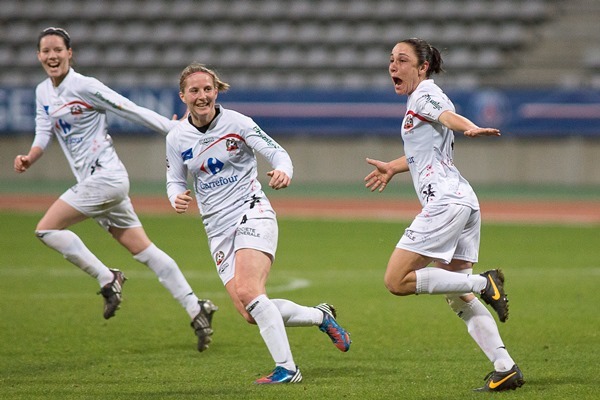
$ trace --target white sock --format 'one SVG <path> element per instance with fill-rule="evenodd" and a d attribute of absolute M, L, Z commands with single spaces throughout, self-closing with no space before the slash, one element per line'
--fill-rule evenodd
<path fill-rule="evenodd" d="M 460 293 L 473 292 L 478 293 L 485 288 L 487 282 L 486 278 L 480 275 L 466 274 L 448 271 L 440 268 L 432 267 L 427 267 L 415 271 L 416 275 L 416 294 L 424 293 L 435 294 Z"/>
<path fill-rule="evenodd" d="M 76 234 L 68 230 L 36 230 L 36 235 L 44 244 L 60 253 L 69 261 L 91 276 L 97 279 L 101 287 L 111 282 L 114 278 L 114 274 L 90 251 Z"/>
<path fill-rule="evenodd" d="M 200 307 L 198 303 L 198 298 L 195 294 L 176 263 L 171 257 L 152 243 L 152 244 L 138 254 L 134 255 L 134 259 L 148 266 L 157 276 L 159 281 L 186 310 L 192 320 L 200 311 Z"/>
<path fill-rule="evenodd" d="M 508 371 L 515 364 L 507 351 L 501 338 L 499 332 L 497 325 L 493 317 L 487 308 L 476 298 L 467 303 L 460 298 L 459 295 L 448 295 L 447 299 L 450 306 L 465 323 L 468 331 L 471 336 L 488 358 L 494 365 L 496 371 Z"/>
<path fill-rule="evenodd" d="M 296 367 L 292 355 L 289 343 L 281 315 L 277 308 L 269 298 L 263 294 L 252 300 L 246 308 L 247 310 L 254 319 L 259 327 L 260 333 L 271 355 L 277 366 L 281 366 L 289 370 L 295 371 Z"/>
<path fill-rule="evenodd" d="M 286 299 L 271 299 L 271 302 L 277 307 L 283 319 L 284 325 L 287 327 L 310 326 L 320 325 L 323 321 L 323 312 L 313 307 L 302 306 Z"/>

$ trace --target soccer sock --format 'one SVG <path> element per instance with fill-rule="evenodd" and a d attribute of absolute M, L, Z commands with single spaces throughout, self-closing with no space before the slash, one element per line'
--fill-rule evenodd
<path fill-rule="evenodd" d="M 423 293 L 436 294 L 459 293 L 474 292 L 478 293 L 485 288 L 487 282 L 486 278 L 480 275 L 466 274 L 448 271 L 440 268 L 432 267 L 416 270 L 416 293 L 419 294 Z"/>
<path fill-rule="evenodd" d="M 286 299 L 271 299 L 271 301 L 278 309 L 283 319 L 284 325 L 287 327 L 310 326 L 320 325 L 323 321 L 323 312 L 313 307 L 302 306 Z"/>
<path fill-rule="evenodd" d="M 450 306 L 465 323 L 468 331 L 471 336 L 492 363 L 494 363 L 495 370 L 501 372 L 508 371 L 515 364 L 506 349 L 500 336 L 497 325 L 493 317 L 487 308 L 476 298 L 468 302 L 463 301 L 458 295 L 450 295 L 446 297 Z"/>
<path fill-rule="evenodd" d="M 113 281 L 114 275 L 85 245 L 77 235 L 71 231 L 67 230 L 36 230 L 36 235 L 44 244 L 62 254 L 64 258 L 72 263 L 91 276 L 97 279 L 101 287 Z"/>
<path fill-rule="evenodd" d="M 200 307 L 198 303 L 198 299 L 176 263 L 171 257 L 152 243 L 144 250 L 133 256 L 134 259 L 148 266 L 157 276 L 159 281 L 186 310 L 192 320 L 200 311 Z"/>
<path fill-rule="evenodd" d="M 252 300 L 246 308 L 255 321 L 259 328 L 262 337 L 271 355 L 277 366 L 281 366 L 289 370 L 295 371 L 296 367 L 292 355 L 287 335 L 280 312 L 271 300 L 267 296 L 263 294 Z"/>

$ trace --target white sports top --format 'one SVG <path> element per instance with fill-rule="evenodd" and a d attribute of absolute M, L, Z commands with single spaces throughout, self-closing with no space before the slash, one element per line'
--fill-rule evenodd
<path fill-rule="evenodd" d="M 407 107 L 401 132 L 404 143 L 404 150 L 415 189 L 422 205 L 431 204 L 463 204 L 475 209 L 479 209 L 479 204 L 475 193 L 467 180 L 460 174 L 453 161 L 454 132 L 437 121 L 439 117 L 446 110 L 455 111 L 455 106 L 431 78 L 421 82 L 413 93 L 408 96 Z"/>
<path fill-rule="evenodd" d="M 172 206 L 177 195 L 187 190 L 187 178 L 189 173 L 193 180 L 194 191 L 207 234 L 210 237 L 223 232 L 236 224 L 247 208 L 243 205 L 258 197 L 262 206 L 271 207 L 257 178 L 257 162 L 255 151 L 262 155 L 273 168 L 285 172 L 291 179 L 293 174 L 292 162 L 287 152 L 249 117 L 235 111 L 226 109 L 217 104 L 218 113 L 204 133 L 190 122 L 191 117 L 181 122 L 168 133 L 166 142 L 167 164 L 167 193 Z"/>
<path fill-rule="evenodd" d="M 127 175 L 125 168 L 119 159 L 107 130 L 107 120 L 106 111 L 111 111 L 123 118 L 164 134 L 179 121 L 173 121 L 150 110 L 139 106 L 106 86 L 95 78 L 84 76 L 76 72 L 71 68 L 58 87 L 54 87 L 50 78 L 45 79 L 36 87 L 36 127 L 33 145 L 45 150 L 55 134 L 78 182 L 93 174 L 102 171 Z"/>

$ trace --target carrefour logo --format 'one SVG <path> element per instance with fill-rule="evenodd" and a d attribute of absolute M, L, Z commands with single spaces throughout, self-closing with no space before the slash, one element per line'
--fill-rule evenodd
<path fill-rule="evenodd" d="M 216 158 L 210 157 L 212 158 L 209 158 L 204 162 L 200 168 L 201 171 L 215 175 L 223 170 L 224 165 L 225 164 Z"/>
<path fill-rule="evenodd" d="M 199 184 L 199 188 L 203 190 L 206 190 L 218 188 L 218 187 L 230 184 L 236 183 L 238 180 L 238 175 L 233 175 L 235 176 L 227 177 L 228 178 L 222 177 L 216 178 L 216 179 L 210 182 L 200 182 Z"/>
<path fill-rule="evenodd" d="M 203 190 L 208 190 L 217 188 L 221 186 L 236 183 L 238 180 L 238 175 L 232 175 L 234 176 L 226 177 L 220 176 L 209 182 L 199 182 L 199 188 Z M 201 164 L 200 170 L 208 174 L 215 175 L 221 172 L 224 167 L 224 163 L 217 158 L 211 157 Z"/>

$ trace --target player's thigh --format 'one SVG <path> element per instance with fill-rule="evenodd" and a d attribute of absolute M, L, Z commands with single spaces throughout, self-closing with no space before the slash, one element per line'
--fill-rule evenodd
<path fill-rule="evenodd" d="M 471 214 L 472 210 L 466 206 L 455 204 L 448 204 L 446 205 L 428 205 L 424 207 L 421 213 L 417 215 L 411 224 L 406 230 L 396 246 L 397 247 L 435 260 L 439 260 L 445 263 L 450 263 L 454 257 L 459 241 Z"/>
<path fill-rule="evenodd" d="M 128 199 L 129 183 L 126 176 L 121 175 L 100 174 L 90 176 L 69 189 L 60 196 L 60 199 L 64 201 L 84 215 L 91 218 L 95 218 L 104 215 L 109 210 L 121 204 L 124 200 Z"/>
<path fill-rule="evenodd" d="M 453 259 L 462 260 L 473 264 L 478 261 L 478 257 L 480 244 L 481 224 L 480 210 L 471 210 L 471 212 L 463 230 L 460 235 L 453 258 Z"/>
<path fill-rule="evenodd" d="M 68 227 L 89 218 L 73 207 L 61 199 L 57 199 L 49 208 L 37 225 L 35 230 L 59 230 L 68 228 Z"/>
<path fill-rule="evenodd" d="M 258 245 L 255 240 L 251 242 L 258 248 L 246 247 L 237 243 L 234 260 L 235 264 L 235 274 L 234 278 L 236 285 L 237 295 L 245 307 L 254 299 L 261 294 L 266 294 L 266 284 L 270 271 L 273 259 L 273 255 L 262 249 L 269 246 L 264 244 Z"/>
<path fill-rule="evenodd" d="M 240 291 L 240 287 L 246 287 L 246 289 L 257 295 L 266 293 L 265 289 L 270 270 L 272 263 L 272 259 L 270 255 L 262 251 L 250 248 L 243 248 L 236 251 L 235 259 L 236 281 L 238 285 L 238 291 Z"/>
<path fill-rule="evenodd" d="M 239 224 L 219 235 L 209 237 L 209 248 L 218 273 L 224 285 L 227 285 L 229 281 L 238 276 L 238 265 L 242 266 L 263 265 L 268 262 L 269 270 L 276 253 L 278 234 L 277 224 L 274 214 L 258 218 L 249 213 L 249 217 Z M 258 282 L 264 286 L 267 277 L 261 275 Z M 243 276 L 252 276 L 250 272 L 242 271 Z M 257 251 L 245 254 L 247 249 Z M 239 288 L 239 280 L 235 288 Z M 258 259 L 258 264 L 252 261 Z M 242 258 L 238 262 L 238 256 Z M 258 281 L 252 279 L 253 283 Z"/>

